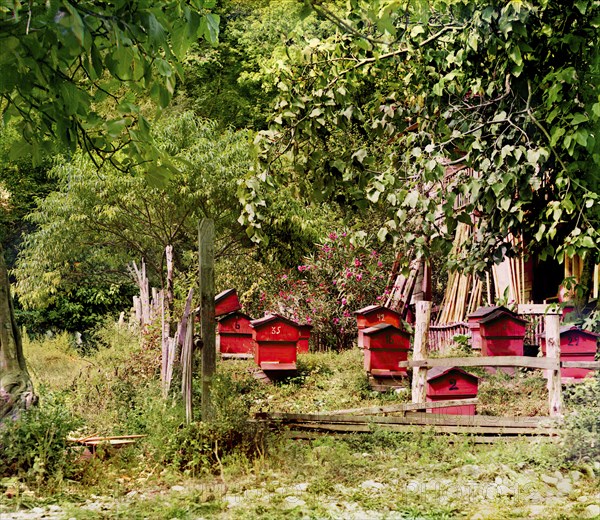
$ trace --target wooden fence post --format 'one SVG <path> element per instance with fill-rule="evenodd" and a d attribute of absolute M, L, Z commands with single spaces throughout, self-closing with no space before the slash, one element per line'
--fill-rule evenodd
<path fill-rule="evenodd" d="M 202 219 L 199 228 L 199 270 L 200 304 L 201 336 L 203 345 L 202 350 L 202 366 L 201 370 L 202 392 L 202 421 L 210 420 L 212 416 L 212 407 L 210 395 L 211 381 L 216 369 L 216 342 L 215 309 L 214 264 L 214 221 L 210 219 Z"/>
<path fill-rule="evenodd" d="M 558 314 L 553 313 L 545 315 L 546 352 L 547 358 L 557 360 L 555 369 L 547 370 L 547 386 L 549 394 L 549 412 L 550 416 L 562 416 L 562 392 L 560 362 L 560 318 Z"/>
<path fill-rule="evenodd" d="M 422 360 L 427 358 L 427 347 L 432 303 L 429 301 L 420 301 L 416 303 L 416 313 L 415 332 L 413 350 L 413 360 Z M 412 394 L 412 403 L 423 403 L 426 399 L 426 383 L 427 367 L 413 367 Z"/>

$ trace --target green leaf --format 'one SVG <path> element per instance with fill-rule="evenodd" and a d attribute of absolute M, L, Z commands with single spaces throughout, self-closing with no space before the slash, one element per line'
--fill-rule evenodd
<path fill-rule="evenodd" d="M 112 137 L 116 137 L 120 136 L 123 130 L 127 126 L 127 122 L 125 118 L 120 118 L 122 119 L 117 119 L 106 122 L 106 129 L 108 134 Z"/>
<path fill-rule="evenodd" d="M 414 38 L 420 34 L 422 34 L 426 32 L 424 27 L 421 25 L 415 25 L 411 30 L 410 34 L 411 38 Z"/>
<path fill-rule="evenodd" d="M 209 43 L 214 44 L 218 41 L 220 19 L 219 15 L 210 13 L 205 15 L 200 24 L 200 31 L 203 33 L 199 36 L 203 36 Z"/>
<path fill-rule="evenodd" d="M 520 47 L 516 45 L 511 48 L 509 52 L 509 56 L 514 63 L 518 66 L 522 66 L 523 64 Z"/>
<path fill-rule="evenodd" d="M 172 75 L 172 69 L 169 63 L 165 60 L 161 58 L 159 58 L 155 61 L 157 68 L 158 71 L 162 76 L 169 77 Z"/>
<path fill-rule="evenodd" d="M 595 244 L 593 238 L 588 235 L 586 235 L 581 238 L 580 243 L 581 247 L 587 248 L 590 249 L 596 249 L 598 246 L 598 244 Z"/>
<path fill-rule="evenodd" d="M 414 209 L 416 206 L 419 200 L 419 193 L 416 191 L 409 191 L 403 202 L 404 205 L 410 207 Z"/>
<path fill-rule="evenodd" d="M 538 164 L 540 156 L 540 150 L 535 150 L 529 149 L 531 150 L 527 150 L 527 162 L 533 166 L 535 166 Z"/>
<path fill-rule="evenodd" d="M 367 155 L 367 151 L 364 149 L 360 149 L 353 154 L 352 153 L 352 158 L 355 158 L 358 162 L 362 164 L 364 160 Z"/>
<path fill-rule="evenodd" d="M 571 116 L 571 124 L 573 125 L 577 125 L 588 121 L 589 120 L 587 115 L 583 113 L 576 113 Z"/>
<path fill-rule="evenodd" d="M 82 20 L 80 16 L 78 11 L 68 2 L 64 2 L 64 6 L 65 6 L 70 15 L 70 16 L 61 20 L 61 25 L 68 24 L 73 34 L 81 46 L 84 46 L 85 34 L 85 28 Z"/>
<path fill-rule="evenodd" d="M 305 2 L 301 9 L 299 13 L 299 17 L 301 21 L 305 19 L 312 14 L 313 10 L 312 6 L 309 2 Z"/>
<path fill-rule="evenodd" d="M 583 16 L 584 15 L 586 14 L 588 5 L 588 1 L 584 0 L 575 0 L 574 4 Z"/>
<path fill-rule="evenodd" d="M 474 51 L 477 51 L 478 47 L 478 39 L 479 41 L 478 33 L 474 32 L 469 35 L 467 43 Z"/>
<path fill-rule="evenodd" d="M 380 242 L 384 242 L 388 234 L 388 232 L 387 228 L 383 227 L 381 228 L 380 228 L 377 234 L 377 238 L 378 238 Z"/>
<path fill-rule="evenodd" d="M 164 28 L 160 22 L 156 18 L 154 14 L 150 13 L 148 17 L 147 23 L 148 27 L 148 33 L 150 42 L 154 47 L 158 47 L 163 46 L 166 41 L 166 34 Z"/>
<path fill-rule="evenodd" d="M 157 164 L 149 163 L 151 164 L 147 167 L 146 174 L 147 181 L 150 186 L 161 189 L 165 188 L 170 177 L 170 173 L 168 169 L 155 165 Z"/>
<path fill-rule="evenodd" d="M 565 129 L 562 127 L 556 126 L 552 128 L 551 133 L 551 137 L 550 144 L 553 148 L 557 144 L 559 139 L 565 134 Z"/>
<path fill-rule="evenodd" d="M 380 193 L 382 192 L 375 190 L 371 190 L 373 191 L 367 192 L 367 199 L 371 202 L 375 204 L 377 203 L 380 197 Z"/>

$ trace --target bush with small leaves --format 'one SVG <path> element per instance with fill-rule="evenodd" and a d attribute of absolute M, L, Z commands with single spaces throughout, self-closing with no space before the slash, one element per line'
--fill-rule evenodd
<path fill-rule="evenodd" d="M 45 394 L 41 391 L 40 405 L 24 411 L 16 420 L 3 423 L 0 429 L 0 477 L 17 477 L 29 484 L 47 487 L 51 487 L 74 473 L 77 454 L 67 443 L 67 435 L 81 425 L 80 421 L 68 409 L 61 394 Z"/>

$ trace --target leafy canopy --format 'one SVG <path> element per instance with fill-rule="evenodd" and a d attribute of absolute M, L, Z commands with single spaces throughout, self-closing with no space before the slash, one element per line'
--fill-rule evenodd
<path fill-rule="evenodd" d="M 126 264 L 144 257 L 154 284 L 162 281 L 165 247 L 171 244 L 174 248 L 176 269 L 188 268 L 197 246 L 197 223 L 202 217 L 214 218 L 217 234 L 216 257 L 239 254 L 245 238 L 244 229 L 237 222 L 237 178 L 240 171 L 248 170 L 250 162 L 248 131 L 223 131 L 216 123 L 199 119 L 191 112 L 174 111 L 154 128 L 153 137 L 162 151 L 170 156 L 179 169 L 161 186 L 148 186 L 142 175 L 125 175 L 107 165 L 101 171 L 92 173 L 93 166 L 86 154 L 80 153 L 68 160 L 59 160 L 52 172 L 58 182 L 58 189 L 47 196 L 28 218 L 37 228 L 26 237 L 14 271 L 17 278 L 16 290 L 22 304 L 29 308 L 35 305 L 45 307 L 62 294 L 76 293 L 81 284 L 121 284 L 129 280 Z"/>
<path fill-rule="evenodd" d="M 79 146 L 101 160 L 111 160 L 116 167 L 124 169 L 135 163 L 156 160 L 157 149 L 148 145 L 150 135 L 149 123 L 136 100 L 140 92 L 149 92 L 153 100 L 161 107 L 166 107 L 174 93 L 178 77 L 182 75 L 181 61 L 191 44 L 201 37 L 215 44 L 219 30 L 219 17 L 207 11 L 215 6 L 215 0 L 172 0 L 157 2 L 150 0 L 116 0 L 110 3 L 87 1 L 32 0 L 28 2 L 13 0 L 0 0 L 0 107 L 5 123 L 12 118 L 17 118 L 24 143 L 12 151 L 14 155 L 31 153 L 37 159 L 54 139 L 72 152 Z M 100 107 L 108 103 L 112 107 L 106 115 Z M 119 149 L 127 153 L 118 156 Z M 164 156 L 163 165 L 169 166 Z"/>
<path fill-rule="evenodd" d="M 378 232 L 381 241 L 389 237 L 424 254 L 450 238 L 458 222 L 477 223 L 465 257 L 450 260 L 481 271 L 490 262 L 513 252 L 509 236 L 523 234 L 528 251 L 559 258 L 577 253 L 597 261 L 600 257 L 600 212 L 599 195 L 600 137 L 599 47 L 600 1 L 517 1 L 443 0 L 431 4 L 418 0 L 406 3 L 384 0 L 369 2 L 351 0 L 347 14 L 340 16 L 315 1 L 312 8 L 337 26 L 327 38 L 309 42 L 301 61 L 281 69 L 281 92 L 269 129 L 260 135 L 261 169 L 256 177 L 265 190 L 281 181 L 276 176 L 290 163 L 313 191 L 309 196 L 338 200 L 359 210 L 372 205 L 383 207 L 387 215 Z M 261 190 L 254 189 L 246 201 L 245 221 L 252 225 L 262 198 Z M 410 221 L 419 231 L 405 232 Z"/>

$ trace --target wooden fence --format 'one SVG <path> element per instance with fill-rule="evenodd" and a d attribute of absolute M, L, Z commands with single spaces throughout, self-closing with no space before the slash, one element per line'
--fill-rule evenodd
<path fill-rule="evenodd" d="M 467 323 L 463 322 L 456 323 L 440 325 L 431 325 L 429 331 L 429 350 L 437 352 L 442 352 L 449 348 L 455 342 L 454 337 L 458 335 L 472 336 Z"/>
<path fill-rule="evenodd" d="M 502 356 L 439 358 L 427 358 L 427 341 L 429 333 L 429 324 L 431 309 L 431 302 L 417 302 L 417 308 L 413 360 L 398 363 L 400 367 L 413 367 L 412 399 L 415 403 L 426 401 L 426 376 L 428 368 L 437 367 L 517 367 L 539 369 L 544 370 L 547 381 L 550 416 L 558 417 L 562 416 L 562 394 L 561 367 L 584 368 L 596 370 L 600 370 L 600 362 L 585 361 L 581 362 L 560 360 L 560 321 L 559 310 L 552 306 L 530 306 L 530 309 L 519 309 L 524 313 L 529 310 L 531 314 L 543 315 L 546 345 L 546 357 Z"/>

